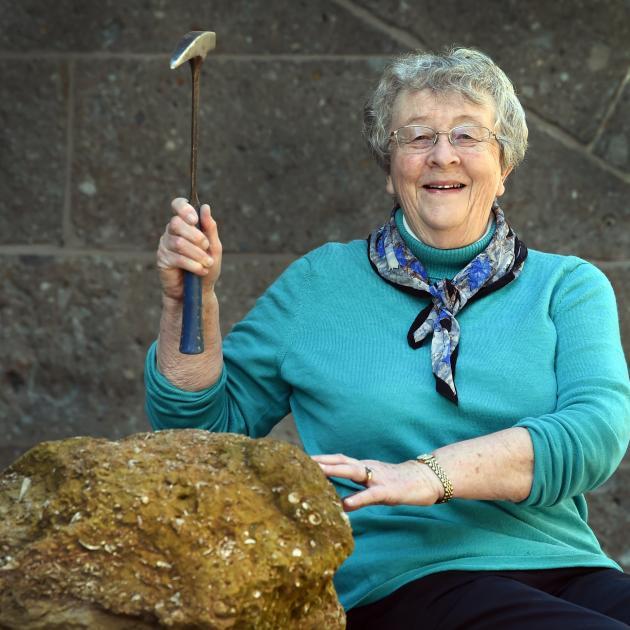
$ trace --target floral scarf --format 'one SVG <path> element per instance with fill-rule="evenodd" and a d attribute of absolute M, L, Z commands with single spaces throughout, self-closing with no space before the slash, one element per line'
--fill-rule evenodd
<path fill-rule="evenodd" d="M 369 235 L 368 242 L 368 255 L 373 268 L 384 280 L 402 290 L 430 298 L 432 303 L 422 310 L 411 325 L 407 337 L 409 345 L 414 349 L 420 347 L 427 336 L 432 332 L 431 356 L 437 391 L 451 401 L 458 405 L 458 397 L 454 380 L 460 334 L 460 327 L 455 317 L 466 304 L 499 289 L 518 277 L 527 256 L 527 248 L 506 222 L 503 212 L 496 203 L 492 207 L 496 220 L 496 230 L 486 249 L 479 254 L 451 280 L 447 279 L 431 282 L 424 267 L 406 245 L 396 225 L 395 216 L 399 206 L 395 207 L 388 221 Z"/>

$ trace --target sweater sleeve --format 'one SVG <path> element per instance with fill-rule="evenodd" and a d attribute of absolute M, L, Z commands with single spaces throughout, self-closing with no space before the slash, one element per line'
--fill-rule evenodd
<path fill-rule="evenodd" d="M 224 368 L 219 379 L 212 387 L 200 391 L 190 392 L 177 388 L 158 371 L 156 360 L 156 341 L 148 350 L 145 366 L 145 409 L 153 430 L 180 428 L 197 428 L 217 432 L 234 432 L 256 437 L 265 436 L 289 411 L 290 385 L 281 377 L 282 362 L 297 326 L 302 302 L 307 291 L 310 267 L 307 258 L 302 258 L 291 264 L 257 301 L 254 307 L 242 321 L 236 324 L 223 343 Z"/>
<path fill-rule="evenodd" d="M 555 364 L 557 387 L 557 402 L 555 412 L 537 417 L 525 417 L 515 425 L 529 429 L 534 449 L 534 472 L 531 493 L 521 504 L 535 506 L 551 506 L 563 500 L 592 490 L 607 480 L 617 468 L 627 448 L 630 435 L 630 389 L 627 369 L 620 338 L 617 310 L 613 289 L 604 274 L 588 262 L 581 261 L 562 280 L 551 303 L 550 314 L 557 332 Z"/>

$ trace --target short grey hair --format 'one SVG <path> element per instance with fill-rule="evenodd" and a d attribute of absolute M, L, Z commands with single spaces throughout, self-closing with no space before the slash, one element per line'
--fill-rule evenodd
<path fill-rule="evenodd" d="M 395 100 L 401 92 L 429 89 L 439 94 L 458 93 L 468 100 L 478 105 L 489 104 L 494 106 L 496 118 L 496 131 L 501 148 L 501 163 L 502 171 L 515 167 L 523 160 L 527 146 L 528 131 L 523 108 L 508 77 L 487 55 L 474 49 L 462 48 L 453 48 L 443 53 L 435 54 L 416 51 L 396 57 L 386 67 L 376 88 L 365 105 L 363 132 L 369 147 L 378 164 L 389 174 L 390 168 L 389 130 Z"/>

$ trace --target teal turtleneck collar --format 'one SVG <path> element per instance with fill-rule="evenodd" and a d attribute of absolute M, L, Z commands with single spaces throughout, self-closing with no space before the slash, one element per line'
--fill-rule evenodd
<path fill-rule="evenodd" d="M 403 211 L 399 207 L 395 216 L 396 225 L 405 243 L 417 259 L 421 261 L 431 280 L 435 281 L 446 278 L 451 279 L 488 246 L 496 230 L 496 222 L 494 217 L 490 228 L 482 238 L 475 242 L 464 247 L 452 249 L 441 249 L 430 246 L 421 241 L 405 227 L 403 219 Z"/>

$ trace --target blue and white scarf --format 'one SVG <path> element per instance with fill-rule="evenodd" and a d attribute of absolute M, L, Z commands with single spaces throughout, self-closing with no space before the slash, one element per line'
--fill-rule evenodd
<path fill-rule="evenodd" d="M 451 280 L 447 279 L 431 282 L 424 267 L 406 245 L 396 225 L 395 217 L 398 207 L 394 208 L 388 222 L 370 234 L 368 241 L 368 255 L 373 268 L 384 280 L 402 290 L 430 298 L 432 303 L 422 310 L 411 325 L 407 337 L 409 345 L 414 349 L 420 347 L 427 336 L 432 332 L 431 356 L 437 391 L 451 401 L 458 405 L 458 397 L 454 380 L 460 334 L 460 327 L 454 316 L 468 303 L 501 288 L 519 276 L 527 255 L 527 249 L 507 223 L 501 208 L 495 203 L 492 208 L 496 219 L 496 230 L 488 246 Z"/>

